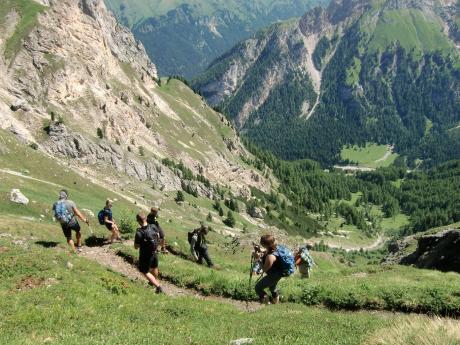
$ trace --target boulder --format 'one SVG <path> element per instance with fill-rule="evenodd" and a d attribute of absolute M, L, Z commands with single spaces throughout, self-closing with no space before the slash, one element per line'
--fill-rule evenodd
<path fill-rule="evenodd" d="M 28 101 L 26 101 L 22 99 L 17 99 L 10 107 L 10 109 L 15 112 L 15 111 L 22 110 L 26 112 L 30 111 L 31 109 L 31 108 L 27 102 Z"/>
<path fill-rule="evenodd" d="M 264 219 L 265 215 L 266 215 L 266 211 L 263 209 L 257 207 L 253 207 L 248 210 L 249 214 L 252 218 L 263 219 Z"/>
<path fill-rule="evenodd" d="M 21 192 L 19 189 L 12 189 L 10 193 L 10 201 L 16 203 L 26 205 L 29 203 L 29 199 L 23 194 Z"/>

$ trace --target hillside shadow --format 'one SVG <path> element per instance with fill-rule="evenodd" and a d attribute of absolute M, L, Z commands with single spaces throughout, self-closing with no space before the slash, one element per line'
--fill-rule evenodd
<path fill-rule="evenodd" d="M 39 245 L 45 248 L 55 248 L 59 243 L 60 242 L 48 241 L 36 241 L 35 244 Z"/>

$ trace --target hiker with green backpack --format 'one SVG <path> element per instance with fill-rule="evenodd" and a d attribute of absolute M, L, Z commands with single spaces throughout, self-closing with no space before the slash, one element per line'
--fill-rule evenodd
<path fill-rule="evenodd" d="M 199 265 L 203 264 L 203 259 L 211 269 L 214 265 L 209 255 L 206 237 L 208 233 L 208 227 L 201 225 L 201 227 L 193 231 L 188 233 L 188 241 L 190 245 L 190 248 L 192 256 Z"/>
<path fill-rule="evenodd" d="M 159 263 L 157 250 L 160 239 L 159 229 L 154 224 L 148 224 L 147 219 L 144 213 L 139 213 L 135 218 L 140 226 L 136 232 L 134 244 L 134 248 L 139 250 L 139 263 L 138 267 L 140 272 L 146 277 L 150 284 L 156 288 L 156 293 L 163 293 L 163 290 L 158 280 L 158 269 Z"/>
<path fill-rule="evenodd" d="M 261 303 L 268 304 L 279 304 L 280 296 L 277 286 L 279 282 L 283 277 L 287 277 L 291 275 L 295 272 L 295 266 L 294 257 L 291 251 L 285 247 L 277 244 L 274 235 L 263 235 L 260 240 L 260 245 L 265 249 L 252 254 L 255 260 L 260 260 L 262 264 L 262 273 L 266 274 L 256 283 L 255 290 Z M 269 290 L 271 294 L 271 298 L 267 295 L 266 290 Z"/>
<path fill-rule="evenodd" d="M 59 200 L 53 204 L 53 208 L 54 214 L 55 219 L 60 222 L 63 233 L 67 240 L 68 245 L 70 246 L 73 252 L 77 253 L 81 253 L 81 228 L 76 217 L 77 217 L 84 222 L 89 226 L 89 220 L 79 211 L 74 202 L 68 199 L 68 192 L 65 190 L 61 190 L 59 194 Z M 72 238 L 72 231 L 76 232 L 77 248 Z"/>
<path fill-rule="evenodd" d="M 300 247 L 295 255 L 295 261 L 296 265 L 299 269 L 299 272 L 301 276 L 301 278 L 310 278 L 312 269 L 315 264 L 314 260 L 310 252 L 310 250 L 314 248 L 311 244 L 307 244 Z"/>

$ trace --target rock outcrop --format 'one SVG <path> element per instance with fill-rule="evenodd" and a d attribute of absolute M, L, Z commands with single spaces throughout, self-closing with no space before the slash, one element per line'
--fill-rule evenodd
<path fill-rule="evenodd" d="M 460 229 L 447 229 L 437 233 L 418 236 L 411 236 L 395 243 L 390 246 L 390 254 L 386 259 L 386 263 L 397 263 L 405 265 L 413 265 L 420 268 L 433 269 L 444 271 L 451 271 L 460 272 Z M 416 242 L 416 247 L 412 244 Z"/>
<path fill-rule="evenodd" d="M 18 204 L 27 205 L 29 204 L 29 199 L 18 189 L 12 189 L 10 193 L 10 201 Z"/>

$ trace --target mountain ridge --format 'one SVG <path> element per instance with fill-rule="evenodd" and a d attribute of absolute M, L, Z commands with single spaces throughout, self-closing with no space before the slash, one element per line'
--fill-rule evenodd
<path fill-rule="evenodd" d="M 424 1 L 388 1 L 344 0 L 331 2 L 327 9 L 317 8 L 305 14 L 290 30 L 276 29 L 283 25 L 275 25 L 242 42 L 214 62 L 206 72 L 194 80 L 193 84 L 213 106 L 217 106 L 231 117 L 238 129 L 266 148 L 272 149 L 284 159 L 312 158 L 328 165 L 338 161 L 341 147 L 348 144 L 364 144 L 367 140 L 390 145 L 395 144 L 398 152 L 429 161 L 435 156 L 433 152 L 425 154 L 426 141 L 440 140 L 446 128 L 454 128 L 458 120 L 458 98 L 454 92 L 459 89 L 455 71 L 458 67 L 458 49 L 455 34 L 458 29 L 454 21 L 457 6 L 454 2 Z M 398 100 L 402 85 L 401 76 L 409 70 L 414 82 L 422 83 L 422 77 L 430 81 L 431 90 L 426 89 L 425 108 L 415 110 L 414 105 L 401 106 L 398 102 L 419 102 L 415 84 L 410 98 Z M 436 95 L 440 91 L 434 69 L 441 69 L 451 79 L 443 87 L 449 89 L 440 106 Z M 422 134 L 426 119 L 441 126 L 434 126 L 428 136 Z M 252 48 L 276 40 L 290 44 L 273 44 L 264 50 Z M 292 137 L 286 145 L 282 141 L 290 130 L 294 130 Z M 275 143 L 266 138 L 281 132 Z M 433 107 L 443 110 L 444 116 L 435 115 Z M 315 154 L 313 147 L 326 147 L 320 154 Z M 325 126 L 328 139 L 318 137 Z M 443 156 L 455 159 L 455 154 L 444 152 Z M 390 116 L 383 114 L 385 103 Z M 407 118 L 407 110 L 415 114 Z M 329 156 L 334 158 L 325 160 L 320 156 Z M 390 127 L 394 128 L 395 136 L 390 133 Z M 382 132 L 376 127 L 388 128 Z M 283 95 L 284 90 L 289 90 L 288 94 Z M 343 118 L 350 126 L 343 124 Z M 405 137 L 412 140 L 403 142 Z"/>

